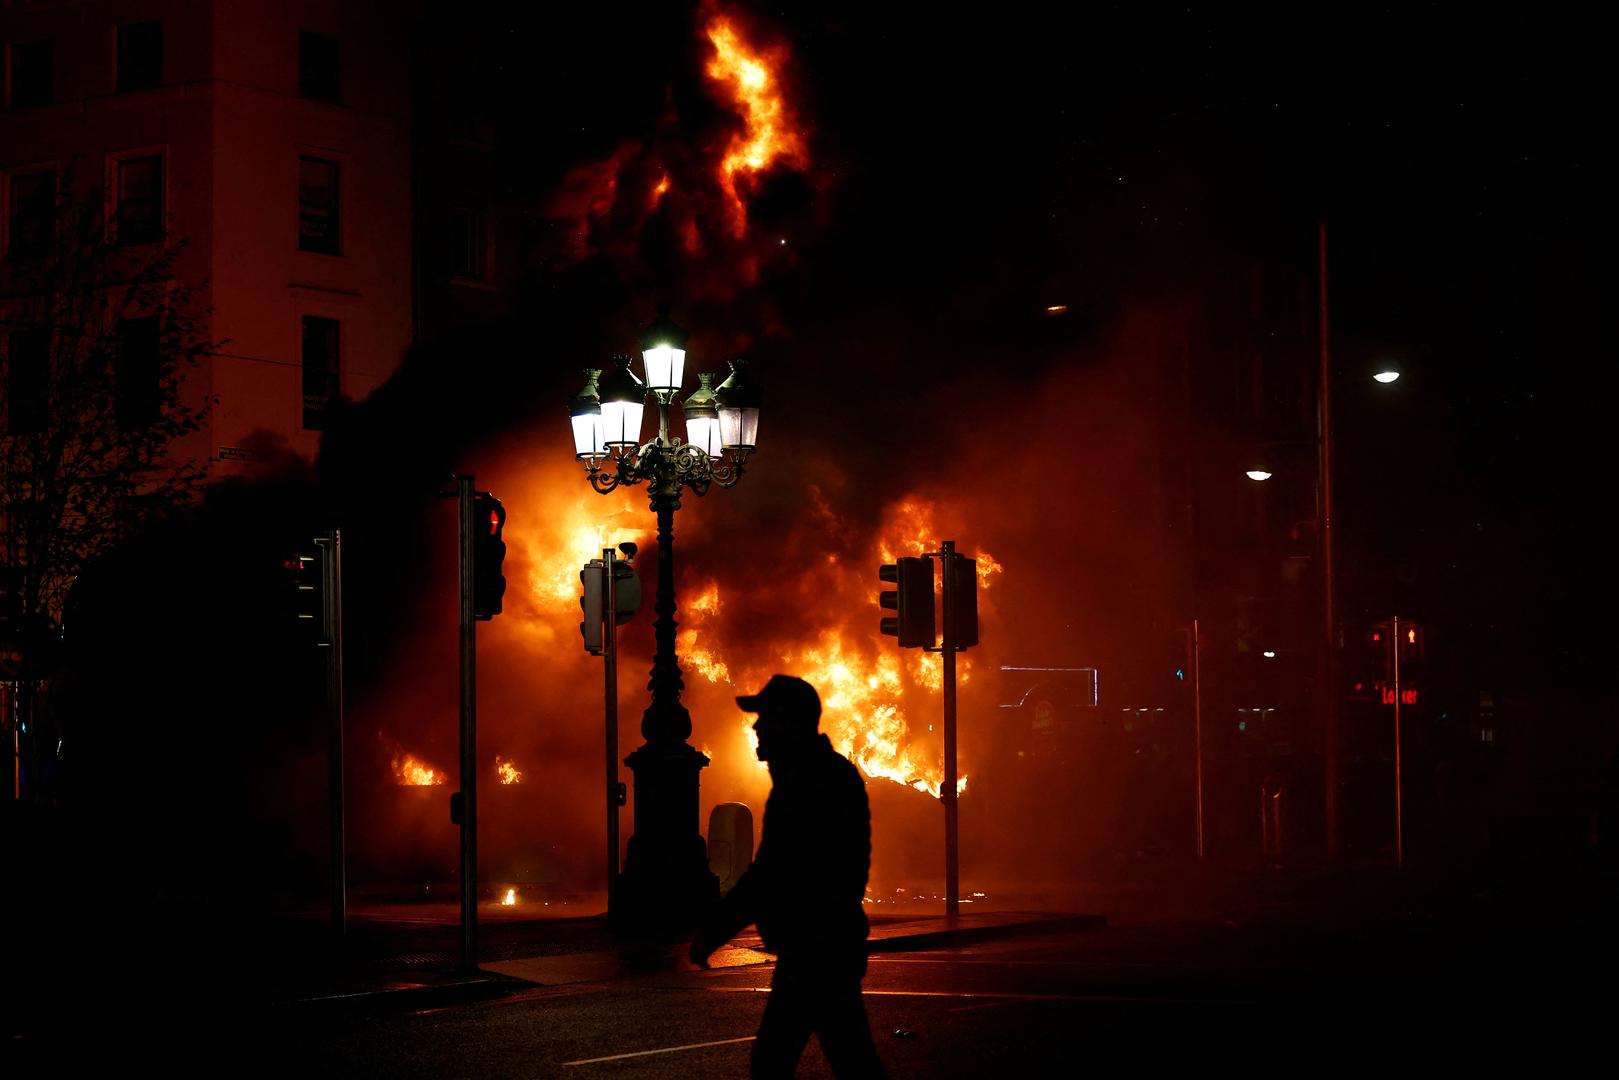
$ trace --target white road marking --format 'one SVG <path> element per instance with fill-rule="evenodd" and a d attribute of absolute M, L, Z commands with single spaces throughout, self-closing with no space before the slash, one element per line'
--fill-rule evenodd
<path fill-rule="evenodd" d="M 756 1036 L 743 1037 L 663 1048 L 564 1062 L 563 1067 L 579 1066 L 683 1051 L 693 1049 L 754 1041 Z"/>
<path fill-rule="evenodd" d="M 1008 1003 L 1018 1001 L 1097 1002 L 1179 1005 L 1194 1004 L 1205 1005 L 1260 1006 L 1268 1003 L 1239 1000 L 1108 994 L 1051 994 L 1004 992 L 973 992 L 910 990 L 889 990 L 863 988 L 863 996 L 884 996 L 984 999 L 998 1003 Z M 769 993 L 770 987 L 746 987 L 706 986 L 691 989 L 719 993 Z"/>
<path fill-rule="evenodd" d="M 975 965 L 999 967 L 1004 966 L 1066 967 L 1083 968 L 1143 968 L 1158 969 L 1184 966 L 1165 963 L 1093 960 L 1007 960 L 958 958 L 946 959 L 900 956 L 882 956 L 874 955 L 867 958 L 869 963 L 957 966 Z"/>

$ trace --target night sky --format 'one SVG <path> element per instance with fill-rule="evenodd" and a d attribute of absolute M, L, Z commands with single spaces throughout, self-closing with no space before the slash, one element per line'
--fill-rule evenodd
<path fill-rule="evenodd" d="M 926 474 L 961 424 L 927 420 L 963 407 L 1017 409 L 1015 395 L 1054 366 L 1091 363 L 1125 310 L 1197 292 L 1254 262 L 1313 284 L 1315 221 L 1330 221 L 1335 365 L 1344 373 L 1390 358 L 1407 373 L 1396 393 L 1374 402 L 1359 389 L 1337 395 L 1338 519 L 1346 572 L 1421 581 L 1443 620 L 1466 626 L 1482 663 L 1524 669 L 1526 682 L 1598 683 L 1612 667 L 1615 640 L 1599 611 L 1614 582 L 1593 533 L 1603 516 L 1588 496 L 1606 488 L 1602 412 L 1614 386 L 1599 315 L 1612 287 L 1609 166 L 1592 27 L 1537 9 L 1506 16 L 1428 5 L 1228 11 L 1217 5 L 1000 5 L 961 17 L 933 7 L 813 4 L 733 9 L 762 41 L 786 45 L 786 76 L 812 164 L 753 205 L 752 226 L 784 240 L 792 255 L 766 264 L 759 285 L 692 301 L 695 278 L 724 276 L 723 260 L 684 265 L 644 229 L 632 259 L 603 268 L 539 264 L 526 284 L 537 333 L 566 353 L 628 349 L 627 330 L 658 294 L 682 302 L 699 347 L 747 346 L 768 357 L 775 432 L 798 424 L 785 402 L 810 402 L 817 434 L 850 451 L 883 446 L 888 476 Z M 470 31 L 470 55 L 504 128 L 502 165 L 515 196 L 543 204 L 581 164 L 606 158 L 628 140 L 668 141 L 671 110 L 687 145 L 733 121 L 704 93 L 696 11 L 652 4 L 641 10 L 493 18 Z M 1071 305 L 1058 347 L 1032 316 L 1048 302 Z M 601 322 L 566 317 L 593 288 Z"/>

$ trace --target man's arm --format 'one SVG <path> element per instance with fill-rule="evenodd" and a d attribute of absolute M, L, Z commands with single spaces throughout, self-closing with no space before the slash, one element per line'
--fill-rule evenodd
<path fill-rule="evenodd" d="M 768 827 L 762 831 L 760 846 L 755 858 L 733 888 L 726 894 L 704 922 L 692 943 L 689 955 L 694 963 L 706 967 L 708 956 L 747 926 L 756 922 L 762 896 L 769 889 L 776 861 L 772 854 L 774 847 L 770 842 L 770 831 Z M 767 805 L 766 822 L 770 818 Z"/>

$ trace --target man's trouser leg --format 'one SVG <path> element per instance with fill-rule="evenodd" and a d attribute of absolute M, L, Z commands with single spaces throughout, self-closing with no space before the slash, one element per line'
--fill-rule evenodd
<path fill-rule="evenodd" d="M 874 1080 L 885 1075 L 874 1045 L 869 1019 L 865 1009 L 859 980 L 842 979 L 827 987 L 818 1000 L 814 1018 L 814 1028 L 833 1074 L 841 1080 Z"/>
<path fill-rule="evenodd" d="M 813 1030 L 812 1003 L 807 986 L 790 971 L 785 973 L 778 963 L 757 1037 L 752 1047 L 750 1076 L 755 1080 L 774 1080 L 793 1076 L 802 1053 Z"/>

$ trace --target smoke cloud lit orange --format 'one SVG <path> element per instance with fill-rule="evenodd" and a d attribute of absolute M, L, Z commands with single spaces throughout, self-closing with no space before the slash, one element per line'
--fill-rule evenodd
<path fill-rule="evenodd" d="M 804 165 L 804 149 L 775 73 L 780 64 L 781 50 L 766 52 L 749 46 L 729 19 L 716 14 L 705 29 L 716 55 L 707 68 L 708 76 L 723 87 L 746 122 L 743 130 L 735 135 L 719 167 L 734 210 L 733 229 L 740 236 L 747 228 L 747 210 L 741 187 L 747 177 L 760 173 L 781 161 L 796 166 Z"/>
<path fill-rule="evenodd" d="M 648 266 L 675 253 L 683 262 L 701 264 L 702 272 L 688 275 L 682 289 L 690 296 L 728 296 L 757 283 L 764 266 L 797 258 L 794 248 L 752 226 L 751 211 L 774 179 L 788 175 L 807 178 L 811 165 L 807 133 L 782 76 L 791 59 L 785 44 L 766 42 L 759 30 L 724 12 L 717 4 L 704 4 L 695 29 L 708 54 L 701 69 L 689 73 L 722 108 L 709 119 L 721 129 L 697 130 L 671 106 L 652 132 L 630 136 L 609 156 L 577 165 L 553 192 L 547 216 L 561 224 L 554 265 L 564 266 L 595 256 L 614 260 L 628 279 L 653 272 Z"/>

